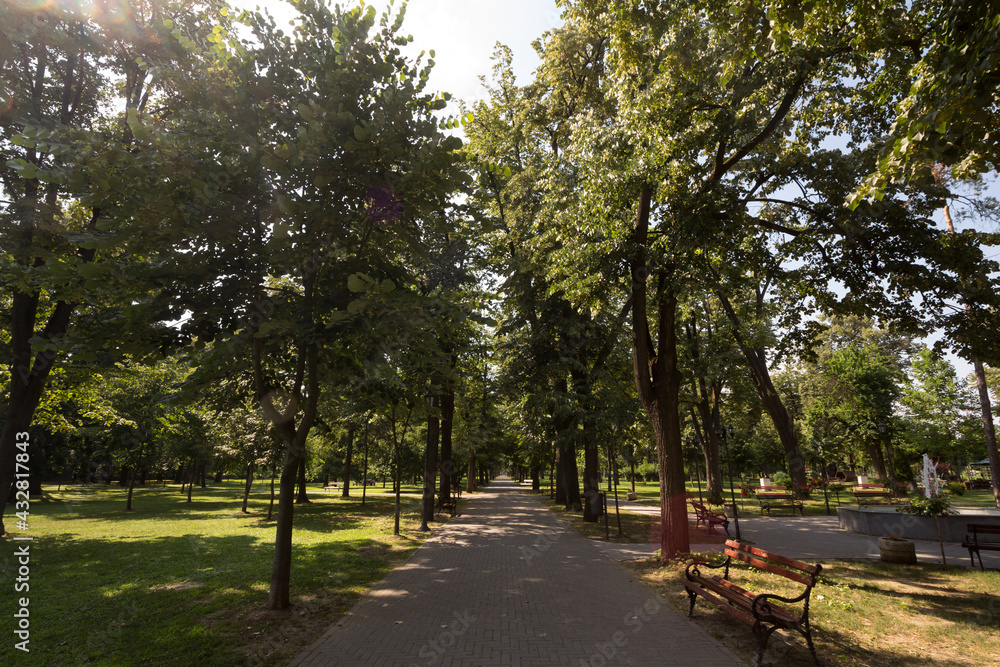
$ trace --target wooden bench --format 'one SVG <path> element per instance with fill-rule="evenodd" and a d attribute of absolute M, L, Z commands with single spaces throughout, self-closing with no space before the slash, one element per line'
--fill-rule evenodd
<path fill-rule="evenodd" d="M 980 550 L 1000 551 L 1000 541 L 981 542 L 979 538 L 981 534 L 992 535 L 1000 535 L 1000 526 L 988 524 L 967 524 L 967 529 L 969 532 L 961 546 L 968 549 L 970 554 L 970 559 L 974 568 L 975 562 L 974 553 L 979 557 L 980 567 L 984 569 Z"/>
<path fill-rule="evenodd" d="M 702 503 L 693 501 L 692 502 L 696 518 L 696 526 L 701 525 L 703 522 L 708 528 L 710 534 L 714 532 L 714 526 L 721 525 L 728 536 L 729 519 L 722 513 L 714 512 Z"/>
<path fill-rule="evenodd" d="M 891 500 L 892 496 L 890 490 L 881 484 L 856 484 L 853 490 L 855 498 L 860 506 L 871 504 L 884 504 L 879 500 L 883 498 Z"/>
<path fill-rule="evenodd" d="M 328 490 L 335 489 L 340 487 L 340 484 L 337 482 L 331 482 L 323 486 L 323 490 Z"/>
<path fill-rule="evenodd" d="M 803 635 L 814 661 L 818 662 L 809 624 L 809 602 L 812 589 L 822 568 L 819 564 L 813 565 L 775 554 L 728 539 L 725 544 L 725 560 L 716 566 L 702 561 L 695 561 L 686 567 L 684 584 L 690 600 L 689 617 L 693 615 L 696 598 L 700 596 L 750 626 L 759 645 L 754 667 L 761 665 L 768 638 L 778 629 L 794 630 Z M 730 567 L 733 560 L 741 561 L 755 568 L 781 576 L 804 585 L 805 589 L 798 597 L 788 598 L 770 593 L 755 594 L 730 582 Z M 790 604 L 802 603 L 801 612 L 772 604 L 771 599 Z M 723 569 L 723 576 L 702 574 L 702 568 Z"/>
<path fill-rule="evenodd" d="M 804 516 L 804 507 L 802 502 L 795 498 L 794 494 L 788 491 L 786 486 L 770 486 L 766 487 L 762 487 L 756 492 L 756 496 L 760 504 L 762 516 L 766 510 L 769 517 L 772 509 L 781 509 L 788 508 L 792 510 L 792 516 L 797 508 L 802 516 Z"/>
<path fill-rule="evenodd" d="M 440 510 L 448 512 L 451 517 L 455 516 L 457 512 L 457 500 L 454 498 L 448 501 L 443 501 L 438 504 Z"/>

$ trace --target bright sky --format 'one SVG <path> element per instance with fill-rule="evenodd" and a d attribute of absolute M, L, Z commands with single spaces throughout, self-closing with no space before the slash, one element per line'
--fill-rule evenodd
<path fill-rule="evenodd" d="M 411 0 L 406 7 L 406 15 L 401 32 L 413 36 L 415 52 L 435 50 L 435 64 L 430 81 L 431 87 L 468 102 L 481 98 L 486 94 L 478 77 L 490 74 L 492 66 L 490 58 L 497 42 L 510 46 L 514 55 L 514 69 L 520 81 L 527 83 L 538 62 L 531 43 L 546 31 L 560 24 L 560 12 L 555 5 L 555 0 Z M 279 0 L 230 0 L 235 6 L 251 8 L 258 6 L 269 11 L 277 19 L 291 15 L 288 4 Z M 381 13 L 388 0 L 369 2 Z M 342 6 L 353 6 L 354 2 L 341 0 Z"/>

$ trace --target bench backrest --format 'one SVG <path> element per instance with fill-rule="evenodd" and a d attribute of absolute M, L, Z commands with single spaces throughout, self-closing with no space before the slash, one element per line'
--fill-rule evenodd
<path fill-rule="evenodd" d="M 881 490 L 886 488 L 884 484 L 866 483 L 868 484 L 857 484 L 856 488 L 862 489 Z"/>
<path fill-rule="evenodd" d="M 974 535 L 981 534 L 995 534 L 1000 535 L 1000 526 L 991 524 L 967 524 L 967 530 Z"/>
<path fill-rule="evenodd" d="M 733 540 L 726 540 L 724 554 L 732 559 L 739 560 L 759 569 L 773 573 L 801 583 L 811 588 L 815 585 L 816 579 L 823 567 L 818 564 L 810 564 L 776 554 Z"/>
<path fill-rule="evenodd" d="M 765 492 L 774 491 L 786 491 L 788 486 L 763 486 L 758 489 Z"/>

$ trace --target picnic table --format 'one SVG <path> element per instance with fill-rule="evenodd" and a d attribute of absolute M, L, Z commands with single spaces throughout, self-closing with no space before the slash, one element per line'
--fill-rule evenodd
<path fill-rule="evenodd" d="M 781 509 L 788 508 L 792 510 L 792 516 L 797 508 L 804 517 L 804 508 L 802 502 L 797 499 L 785 486 L 768 486 L 760 487 L 756 492 L 756 496 L 761 508 L 761 515 L 766 511 L 769 517 L 772 509 Z"/>

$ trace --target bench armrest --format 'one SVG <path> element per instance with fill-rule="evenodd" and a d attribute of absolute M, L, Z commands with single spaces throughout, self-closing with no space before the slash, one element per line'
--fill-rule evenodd
<path fill-rule="evenodd" d="M 794 598 L 788 598 L 774 594 L 766 593 L 755 596 L 752 602 L 751 610 L 755 617 L 759 618 L 764 615 L 768 615 L 772 614 L 769 600 L 773 599 L 788 603 L 796 603 L 805 600 L 805 613 L 808 614 L 808 607 L 809 599 L 812 587 L 810 585 L 803 593 Z"/>
<path fill-rule="evenodd" d="M 691 563 L 686 567 L 685 574 L 686 578 L 690 581 L 695 581 L 697 577 L 701 577 L 700 568 L 702 566 L 712 569 L 718 569 L 725 568 L 725 572 L 724 579 L 728 579 L 728 571 L 731 558 L 727 556 L 725 560 L 718 564 L 712 564 L 706 561 L 696 560 Z"/>

